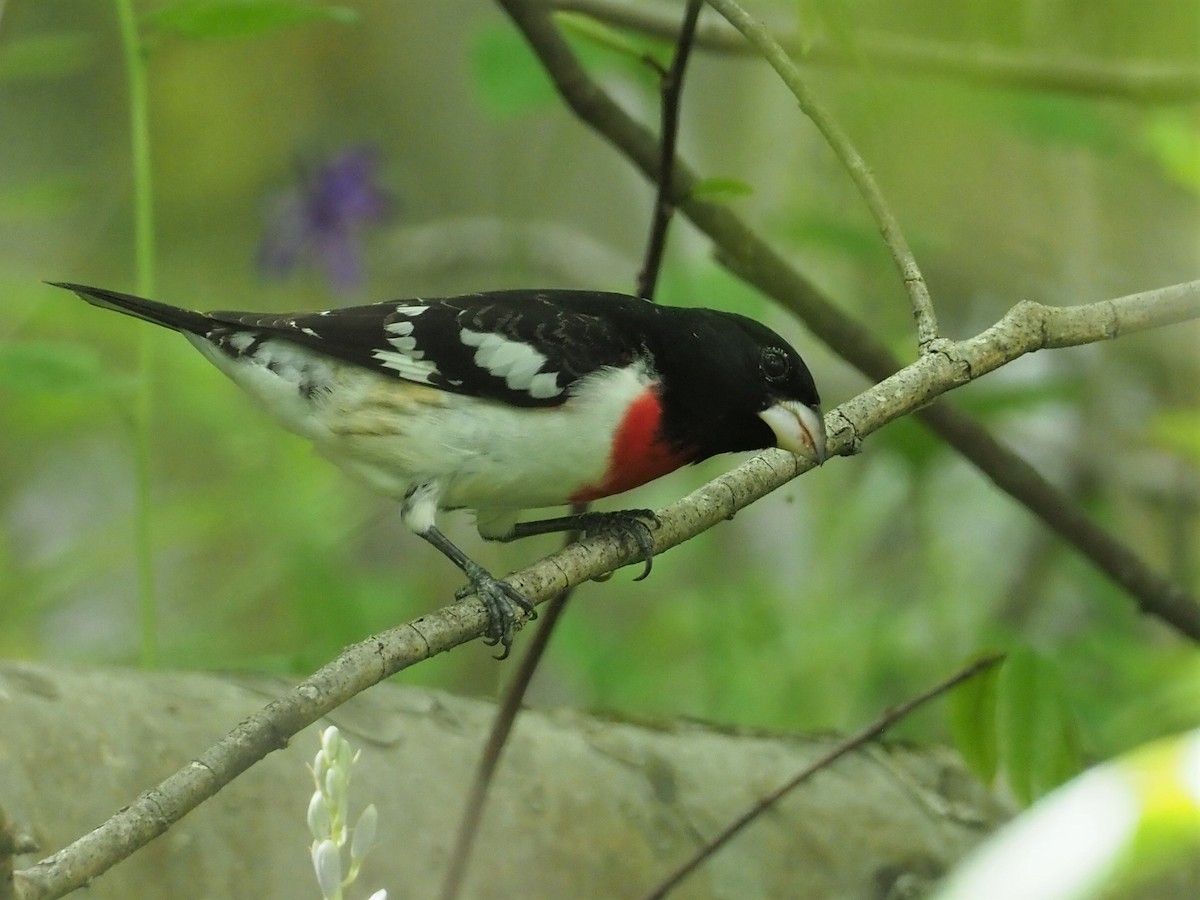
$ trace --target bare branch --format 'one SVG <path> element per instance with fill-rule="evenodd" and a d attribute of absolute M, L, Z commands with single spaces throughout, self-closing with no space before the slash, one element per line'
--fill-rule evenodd
<path fill-rule="evenodd" d="M 16 895 L 19 900 L 48 900 L 81 886 L 153 839 L 272 750 L 284 747 L 290 737 L 360 692 L 409 666 L 485 634 L 488 613 L 480 602 L 456 603 L 349 647 L 340 656 L 243 723 L 189 764 L 65 849 L 16 874 Z M 945 346 L 838 407 L 827 416 L 830 455 L 854 453 L 863 438 L 891 421 L 922 407 L 939 395 L 1034 350 L 1106 339 L 1200 316 L 1200 282 L 1193 282 L 1079 307 L 1052 308 L 1025 302 L 1015 307 L 1001 321 L 976 337 Z M 660 554 L 725 520 L 812 467 L 810 462 L 779 449 L 758 455 L 657 513 L 660 523 L 653 533 L 655 552 Z M 627 536 L 604 534 L 578 542 L 510 576 L 512 585 L 539 604 L 571 587 L 640 560 L 640 548 Z M 1200 608 L 1185 592 L 1164 582 L 1144 608 L 1200 640 Z"/>
<path fill-rule="evenodd" d="M 682 25 L 678 32 L 678 42 L 671 66 L 661 81 L 661 133 L 660 137 L 661 153 L 655 205 L 652 214 L 652 222 L 643 265 L 637 276 L 636 296 L 654 299 L 662 259 L 665 252 L 667 233 L 674 210 L 674 199 L 671 194 L 672 170 L 675 163 L 683 80 L 696 26 L 703 0 L 688 0 Z"/>
<path fill-rule="evenodd" d="M 1117 99 L 1146 104 L 1170 104 L 1200 100 L 1200 68 L 1189 64 L 1141 60 L 1114 64 L 1085 59 L 1050 58 L 1028 53 L 1015 54 L 1004 49 L 975 45 L 966 48 L 899 35 L 857 35 L 851 50 L 830 42 L 805 43 L 796 35 L 793 23 L 767 23 L 778 41 L 803 63 L 883 70 L 906 75 L 940 77 L 989 88 L 1020 89 Z M 677 14 L 668 6 L 644 0 L 550 0 L 553 8 L 581 13 L 609 23 L 672 41 L 678 29 Z M 721 21 L 702 21 L 697 33 L 697 46 L 711 52 L 747 54 L 753 51 L 733 28 Z"/>
<path fill-rule="evenodd" d="M 1077 346 L 1200 317 L 1200 281 L 1195 281 L 1081 306 L 1053 307 L 1025 300 L 1015 306 L 997 323 L 975 337 L 958 342 L 945 342 L 936 354 L 921 359 L 837 408 L 831 416 L 842 416 L 861 438 L 863 434 L 858 419 L 873 431 L 892 420 L 919 408 L 913 405 L 914 395 L 925 394 L 928 400 L 990 372 L 1026 354 L 1039 350 Z"/>
<path fill-rule="evenodd" d="M 646 900 L 660 900 L 701 864 L 765 811 L 801 784 L 848 753 L 881 736 L 894 725 L 922 706 L 941 696 L 958 685 L 994 667 L 1004 659 L 1002 655 L 994 654 L 972 663 L 930 688 L 893 709 L 887 710 L 875 720 L 854 734 L 844 739 L 785 783 L 772 791 L 723 828 L 691 857 L 646 895 Z"/>
<path fill-rule="evenodd" d="M 504 750 L 534 674 L 544 656 L 550 640 L 573 594 L 573 588 L 569 588 L 550 599 L 539 618 L 539 625 L 518 665 L 512 681 L 506 689 L 497 708 L 467 795 L 458 831 L 448 859 L 440 897 L 444 900 L 452 900 L 459 895 L 478 832 L 486 801 Z M 568 545 L 581 536 L 568 534 Z"/>
<path fill-rule="evenodd" d="M 764 26 L 752 18 L 733 0 L 705 0 L 709 5 L 727 19 L 759 52 L 780 77 L 796 99 L 802 111 L 811 119 L 845 167 L 871 213 L 901 277 L 912 309 L 917 328 L 918 348 L 927 353 L 939 336 L 936 314 L 925 281 L 914 256 L 870 169 L 840 125 L 809 90 L 797 66 Z"/>

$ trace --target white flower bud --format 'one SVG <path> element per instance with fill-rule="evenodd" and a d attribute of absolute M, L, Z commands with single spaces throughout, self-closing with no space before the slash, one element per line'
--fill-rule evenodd
<path fill-rule="evenodd" d="M 314 758 L 312 766 L 312 772 L 319 790 L 323 787 L 329 767 L 329 761 L 323 749 L 318 751 Z"/>
<path fill-rule="evenodd" d="M 338 746 L 341 742 L 341 737 L 339 729 L 335 726 L 330 725 L 321 732 L 321 741 L 322 749 L 330 760 L 336 759 Z"/>
<path fill-rule="evenodd" d="M 356 755 L 348 741 L 339 737 L 336 752 L 335 766 L 349 773 L 356 759 Z"/>
<path fill-rule="evenodd" d="M 319 790 L 313 793 L 308 807 L 307 816 L 307 822 L 310 832 L 314 839 L 319 841 L 330 836 L 332 828 L 332 823 L 329 808 L 325 798 Z"/>
<path fill-rule="evenodd" d="M 346 813 L 349 773 L 346 769 L 336 766 L 327 772 L 324 792 L 328 800 L 334 816 L 344 818 Z"/>
<path fill-rule="evenodd" d="M 363 811 L 354 827 L 350 852 L 352 863 L 358 862 L 365 858 L 375 841 L 378 819 L 378 813 L 374 804 L 369 804 Z"/>
<path fill-rule="evenodd" d="M 341 863 L 338 849 L 331 840 L 326 839 L 314 844 L 312 852 L 314 869 L 319 887 L 325 900 L 332 900 L 341 896 L 341 882 L 342 878 Z"/>

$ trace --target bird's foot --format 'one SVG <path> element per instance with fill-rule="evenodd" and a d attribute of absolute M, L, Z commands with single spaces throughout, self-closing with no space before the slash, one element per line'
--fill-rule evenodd
<path fill-rule="evenodd" d="M 588 537 L 606 531 L 631 539 L 638 546 L 640 560 L 644 563 L 643 572 L 633 580 L 638 581 L 645 579 L 651 572 L 654 553 L 654 545 L 652 530 L 660 526 L 661 522 L 659 518 L 651 509 L 632 509 L 606 512 L 589 512 L 579 515 L 579 526 Z"/>
<path fill-rule="evenodd" d="M 650 574 L 654 552 L 653 529 L 662 525 L 659 517 L 649 508 L 599 512 L 593 511 L 553 518 L 516 523 L 511 532 L 503 537 L 493 539 L 508 541 L 544 534 L 577 531 L 589 536 L 605 532 L 614 533 L 620 537 L 627 537 L 635 543 L 639 551 L 638 559 L 644 562 L 644 571 L 634 580 L 642 580 Z"/>
<path fill-rule="evenodd" d="M 483 642 L 490 646 L 501 645 L 502 651 L 496 659 L 503 660 L 509 656 L 514 637 L 518 615 L 522 614 L 529 620 L 537 619 L 537 614 L 534 605 L 506 581 L 497 578 L 480 566 L 476 566 L 468 573 L 469 583 L 456 591 L 456 598 L 460 601 L 473 594 L 477 595 L 487 610 L 490 623 Z"/>

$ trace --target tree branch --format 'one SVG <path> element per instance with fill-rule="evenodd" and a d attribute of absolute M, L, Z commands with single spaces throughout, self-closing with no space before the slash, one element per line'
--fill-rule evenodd
<path fill-rule="evenodd" d="M 1118 99 L 1145 104 L 1170 104 L 1200 100 L 1200 69 L 1192 65 L 1139 60 L 1114 64 L 1085 59 L 1050 58 L 1028 53 L 1014 54 L 1003 49 L 973 44 L 966 48 L 899 35 L 858 35 L 850 49 L 828 41 L 806 42 L 799 37 L 791 23 L 768 23 L 777 40 L 803 64 L 815 64 L 945 78 L 995 89 L 1020 89 Z M 608 23 L 672 41 L 678 29 L 678 15 L 670 6 L 643 0 L 548 0 L 552 8 L 584 14 Z M 712 52 L 745 55 L 753 51 L 735 30 L 722 21 L 702 21 L 697 31 L 696 46 Z"/>
<path fill-rule="evenodd" d="M 678 42 L 670 68 L 661 79 L 660 88 L 661 125 L 660 134 L 661 157 L 650 231 L 644 261 L 637 276 L 635 294 L 646 299 L 654 298 L 666 245 L 667 232 L 674 212 L 674 203 L 671 194 L 672 171 L 675 161 L 684 74 L 693 43 L 695 28 L 704 0 L 688 0 L 682 24 L 678 31 Z"/>
<path fill-rule="evenodd" d="M 710 839 L 688 860 L 671 873 L 645 896 L 645 900 L 661 900 L 702 863 L 727 843 L 745 827 L 798 786 L 845 755 L 882 736 L 887 730 L 919 708 L 968 680 L 992 668 L 1003 661 L 1003 655 L 993 654 L 976 661 L 894 708 L 885 711 L 873 721 L 854 734 L 840 740 L 837 745 L 802 769 L 786 782 L 765 795 L 742 814 L 723 827 L 719 833 Z"/>
<path fill-rule="evenodd" d="M 290 737 L 360 692 L 409 666 L 485 634 L 489 616 L 481 603 L 474 601 L 451 605 L 349 647 L 340 656 L 244 722 L 193 761 L 64 849 L 15 875 L 18 900 L 49 900 L 82 886 L 153 839 L 270 752 L 286 745 Z M 944 393 L 1037 349 L 1081 344 L 1200 317 L 1200 282 L 1193 282 L 1084 306 L 1055 308 L 1027 302 L 1016 305 L 1000 322 L 974 338 L 946 345 L 832 411 L 827 418 L 830 455 L 853 454 L 864 437 Z M 660 523 L 653 533 L 655 552 L 659 554 L 705 531 L 811 468 L 811 462 L 778 449 L 757 455 L 657 513 Z M 539 604 L 571 587 L 641 559 L 636 542 L 621 535 L 603 534 L 578 542 L 508 577 L 510 583 Z M 1200 639 L 1200 608 L 1181 590 L 1168 585 L 1144 607 L 1194 638 Z"/>
<path fill-rule="evenodd" d="M 937 353 L 919 360 L 837 408 L 831 416 L 843 415 L 861 436 L 861 430 L 849 420 L 853 416 L 862 416 L 872 430 L 919 407 L 913 405 L 914 397 L 927 392 L 927 400 L 976 379 L 1028 353 L 1039 350 L 1079 346 L 1200 317 L 1200 281 L 1194 281 L 1081 306 L 1055 307 L 1025 300 L 1015 305 L 1000 321 L 973 338 L 941 344 Z M 879 402 L 887 409 L 885 422 L 877 420 Z"/>

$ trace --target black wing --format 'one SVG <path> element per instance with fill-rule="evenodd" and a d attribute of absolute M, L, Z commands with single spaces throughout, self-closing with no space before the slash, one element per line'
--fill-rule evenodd
<path fill-rule="evenodd" d="M 626 366 L 645 353 L 645 324 L 657 309 L 649 301 L 617 293 L 514 290 L 440 298 L 402 300 L 314 313 L 270 314 L 215 312 L 206 314 L 216 327 L 205 336 L 234 354 L 249 350 L 244 340 L 230 342 L 236 333 L 255 332 L 255 342 L 275 336 L 392 377 L 429 385 L 452 392 L 497 399 L 519 406 L 556 406 L 565 401 L 569 387 L 579 378 L 602 368 Z"/>

